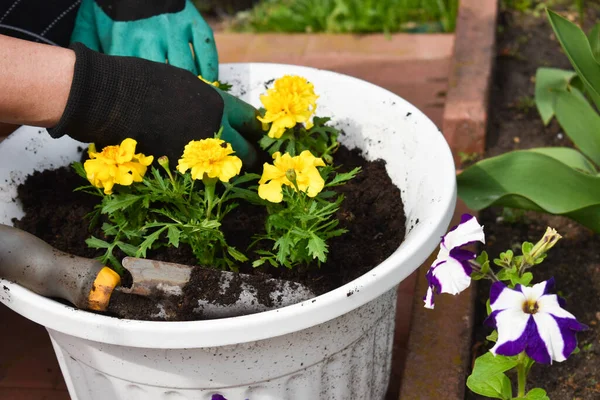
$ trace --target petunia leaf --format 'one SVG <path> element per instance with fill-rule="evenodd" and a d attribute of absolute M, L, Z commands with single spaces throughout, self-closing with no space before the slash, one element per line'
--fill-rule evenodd
<path fill-rule="evenodd" d="M 540 388 L 535 388 L 526 393 L 524 399 L 531 400 L 550 400 L 550 399 L 547 395 L 546 391 Z"/>
<path fill-rule="evenodd" d="M 597 232 L 600 232 L 600 176 L 591 174 L 572 168 L 572 159 L 566 160 L 559 159 L 560 155 L 556 154 L 552 156 L 535 151 L 515 151 L 483 160 L 464 170 L 457 178 L 459 195 L 469 208 L 479 210 L 492 206 L 500 206 L 545 212 L 551 214 L 566 216 Z"/>
<path fill-rule="evenodd" d="M 522 243 L 522 251 L 523 255 L 526 255 L 530 253 L 534 246 L 533 243 L 525 241 L 525 242 Z"/>
<path fill-rule="evenodd" d="M 520 284 L 524 286 L 527 286 L 531 282 L 533 278 L 533 274 L 531 272 L 527 272 L 520 276 L 517 274 L 513 274 L 510 278 L 512 285 L 512 287 L 516 286 L 516 284 Z"/>
<path fill-rule="evenodd" d="M 490 263 L 488 257 L 488 255 L 486 251 L 482 251 L 482 252 L 475 260 L 476 263 L 480 265 L 481 269 L 479 272 L 473 272 L 471 276 L 472 280 L 478 280 L 482 279 L 486 277 L 490 270 Z"/>
<path fill-rule="evenodd" d="M 547 9 L 547 15 L 556 36 L 574 68 L 577 72 L 586 89 L 596 106 L 600 106 L 600 65 L 596 60 L 589 42 L 584 32 L 575 24 L 564 18 L 558 14 Z"/>
<path fill-rule="evenodd" d="M 471 391 L 484 396 L 506 400 L 512 399 L 512 391 L 510 379 L 503 373 L 517 366 L 518 362 L 515 357 L 507 357 L 499 355 L 494 356 L 492 353 L 489 352 L 477 358 L 471 375 L 467 378 L 467 385 Z"/>
<path fill-rule="evenodd" d="M 486 336 L 486 340 L 496 343 L 498 339 L 498 334 L 497 330 L 494 330 L 490 335 Z"/>

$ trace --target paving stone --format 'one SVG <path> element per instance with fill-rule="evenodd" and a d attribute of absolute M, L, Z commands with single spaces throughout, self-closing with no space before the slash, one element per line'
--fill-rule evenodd
<path fill-rule="evenodd" d="M 495 52 L 496 26 L 498 11 L 498 5 L 497 0 L 462 0 L 457 22 L 455 50 L 449 78 L 449 88 L 444 117 L 443 131 L 456 157 L 459 152 L 484 154 L 490 84 Z"/>
<path fill-rule="evenodd" d="M 0 330 L 0 352 L 1 356 L 0 363 L 0 388 L 19 388 L 56 389 L 63 380 L 61 372 L 48 335 L 45 328 L 17 314 L 4 305 L 0 303 L 0 321 L 4 321 Z"/>
<path fill-rule="evenodd" d="M 66 390 L 37 389 L 29 388 L 0 388 L 0 400 L 70 400 L 70 396 Z"/>
<path fill-rule="evenodd" d="M 474 294 L 473 285 L 457 296 L 445 294 L 436 296 L 435 310 L 424 309 L 422 299 L 426 292 L 428 284 L 425 274 L 437 255 L 437 249 L 419 269 L 418 281 L 413 298 L 413 309 L 407 353 L 400 395 L 400 400 L 458 400 L 464 398 L 466 377 L 468 371 L 471 351 L 470 347 L 474 314 Z M 470 211 L 459 201 L 451 226 L 458 223 L 463 212 Z"/>

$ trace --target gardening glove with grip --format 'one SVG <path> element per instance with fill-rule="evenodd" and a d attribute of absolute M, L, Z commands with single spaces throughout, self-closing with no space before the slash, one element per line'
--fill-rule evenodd
<path fill-rule="evenodd" d="M 257 143 L 265 133 L 262 128 L 262 124 L 257 118 L 259 115 L 259 111 L 249 104 L 230 94 L 219 89 L 215 88 L 222 98 L 224 102 L 224 109 L 221 124 L 222 128 L 221 139 L 231 143 L 237 155 L 241 157 L 249 165 L 255 164 L 257 156 L 254 147 L 249 143 Z"/>
<path fill-rule="evenodd" d="M 169 64 L 185 69 L 212 82 L 218 80 L 218 56 L 212 30 L 194 6 L 189 0 L 82 0 L 70 42 L 81 42 L 91 49 L 110 55 L 133 56 L 163 63 L 167 60 Z"/>
<path fill-rule="evenodd" d="M 90 50 L 78 42 L 71 46 L 76 56 L 73 80 L 66 107 L 60 120 L 56 126 L 47 130 L 55 138 L 65 135 L 86 143 L 93 142 L 98 149 L 108 145 L 118 145 L 126 138 L 135 139 L 138 143 L 136 151 L 157 157 L 164 155 L 175 161 L 182 156 L 185 145 L 190 141 L 213 137 L 220 127 L 222 121 L 227 122 L 226 136 L 222 138 L 231 143 L 236 153 L 248 167 L 256 161 L 256 151 L 236 129 L 255 127 L 254 122 L 229 117 L 229 108 L 234 116 L 240 115 L 237 110 L 242 107 L 246 113 L 242 116 L 250 118 L 250 109 L 257 113 L 250 105 L 240 106 L 240 100 L 235 101 L 201 80 L 188 71 L 165 64 L 132 57 L 109 56 Z"/>

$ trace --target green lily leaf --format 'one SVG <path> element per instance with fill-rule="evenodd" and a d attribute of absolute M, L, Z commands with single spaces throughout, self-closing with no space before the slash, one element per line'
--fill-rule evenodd
<path fill-rule="evenodd" d="M 547 14 L 550 22 L 556 35 L 571 63 L 581 79 L 594 102 L 600 108 L 600 65 L 596 60 L 589 42 L 584 32 L 575 24 L 571 22 L 554 12 L 547 9 Z"/>
<path fill-rule="evenodd" d="M 568 90 L 554 92 L 554 96 L 556 100 L 555 109 L 556 118 L 565 132 L 582 153 L 587 156 L 598 165 L 600 165 L 600 116 L 577 89 Z"/>
<path fill-rule="evenodd" d="M 588 35 L 588 41 L 589 41 L 592 52 L 597 62 L 600 62 L 600 23 L 597 23 Z"/>
<path fill-rule="evenodd" d="M 528 151 L 546 155 L 553 158 L 565 164 L 574 169 L 590 174 L 594 175 L 598 172 L 595 167 L 588 159 L 575 149 L 563 147 L 548 147 L 546 148 L 536 148 L 528 150 Z"/>
<path fill-rule="evenodd" d="M 573 162 L 573 152 L 562 151 L 569 156 L 560 160 L 558 152 L 553 153 L 554 157 L 535 151 L 524 150 L 511 152 L 495 157 L 483 160 L 468 168 L 457 177 L 459 197 L 472 209 L 479 210 L 492 206 L 500 206 L 539 211 L 559 215 L 564 215 L 600 233 L 600 176 L 593 176 L 572 168 Z"/>
<path fill-rule="evenodd" d="M 554 115 L 555 99 L 554 92 L 558 90 L 562 91 L 567 90 L 572 79 L 578 75 L 575 71 L 571 71 L 553 68 L 538 68 L 536 73 L 535 94 L 535 102 L 539 113 L 545 125 L 549 123 Z"/>

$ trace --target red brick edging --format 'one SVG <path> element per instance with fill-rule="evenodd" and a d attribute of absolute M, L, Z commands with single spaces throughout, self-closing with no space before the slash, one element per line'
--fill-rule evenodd
<path fill-rule="evenodd" d="M 413 314 L 400 396 L 402 400 L 424 400 L 431 399 L 464 400 L 466 376 L 470 368 L 471 342 L 474 312 L 474 293 L 473 287 L 456 297 L 445 295 L 437 300 L 435 310 L 426 310 L 421 299 L 427 288 L 425 273 L 430 263 L 420 268 L 413 308 Z M 496 24 L 498 12 L 498 0 L 461 0 L 456 31 L 454 56 L 449 77 L 449 86 L 443 120 L 443 132 L 456 158 L 459 152 L 483 154 L 485 144 L 490 84 L 495 56 Z M 469 211 L 459 200 L 453 224 L 457 223 L 459 215 Z"/>

